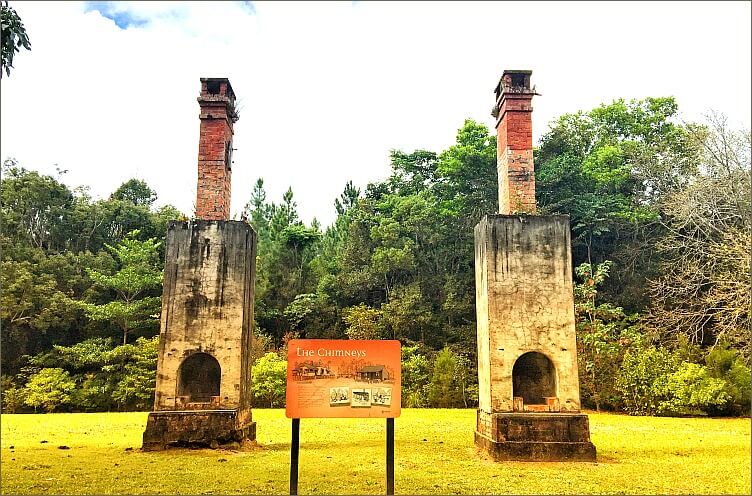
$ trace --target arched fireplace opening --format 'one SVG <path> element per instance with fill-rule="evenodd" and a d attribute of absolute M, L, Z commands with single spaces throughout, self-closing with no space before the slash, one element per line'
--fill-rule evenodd
<path fill-rule="evenodd" d="M 513 369 L 513 396 L 522 398 L 525 405 L 538 405 L 547 404 L 547 398 L 556 397 L 556 374 L 554 366 L 550 359 L 541 353 L 535 352 L 529 352 L 520 356 L 515 363 Z"/>
<path fill-rule="evenodd" d="M 220 392 L 220 388 L 221 370 L 219 362 L 213 357 L 206 353 L 195 353 L 184 360 L 179 369 L 178 376 L 178 396 L 187 397 L 187 403 L 207 403 L 211 401 L 213 396 L 219 396 Z"/>

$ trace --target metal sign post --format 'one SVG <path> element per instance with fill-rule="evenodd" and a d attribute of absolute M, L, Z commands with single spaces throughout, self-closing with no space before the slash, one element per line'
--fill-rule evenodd
<path fill-rule="evenodd" d="M 290 465 L 290 496 L 298 496 L 299 453 L 299 443 L 300 419 L 292 418 L 292 435 Z M 386 418 L 386 496 L 394 496 L 394 418 Z"/>
<path fill-rule="evenodd" d="M 387 418 L 386 421 L 387 426 L 386 447 L 386 494 L 390 496 L 394 494 L 394 418 Z"/>
<path fill-rule="evenodd" d="M 296 418 L 292 418 L 292 434 L 291 451 L 290 474 L 290 495 L 298 495 L 298 477 L 299 471 L 298 467 L 299 463 L 299 441 L 300 419 Z"/>

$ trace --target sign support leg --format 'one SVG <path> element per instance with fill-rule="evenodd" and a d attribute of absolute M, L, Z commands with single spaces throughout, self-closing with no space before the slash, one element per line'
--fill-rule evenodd
<path fill-rule="evenodd" d="M 390 496 L 394 494 L 394 418 L 387 418 L 386 421 L 387 425 L 386 448 L 386 457 L 387 487 L 386 494 Z"/>
<path fill-rule="evenodd" d="M 298 478 L 299 444 L 300 418 L 292 418 L 292 434 L 290 468 L 290 495 L 298 495 Z"/>

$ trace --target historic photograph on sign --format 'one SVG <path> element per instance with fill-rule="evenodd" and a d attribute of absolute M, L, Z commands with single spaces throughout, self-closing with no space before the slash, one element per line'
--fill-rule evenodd
<path fill-rule="evenodd" d="M 373 405 L 386 406 L 390 406 L 391 404 L 392 388 L 372 388 L 372 397 L 371 401 Z"/>
<path fill-rule="evenodd" d="M 341 387 L 337 388 L 330 388 L 330 406 L 336 406 L 349 405 L 350 401 L 349 388 L 345 387 Z"/>
<path fill-rule="evenodd" d="M 364 407 L 371 408 L 371 389 L 352 389 L 352 407 Z"/>

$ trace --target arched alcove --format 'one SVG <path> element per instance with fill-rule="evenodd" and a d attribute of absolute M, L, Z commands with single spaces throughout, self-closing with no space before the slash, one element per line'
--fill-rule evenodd
<path fill-rule="evenodd" d="M 515 363 L 513 369 L 513 396 L 518 397 L 522 397 L 525 405 L 536 404 L 545 404 L 545 397 L 556 397 L 556 374 L 554 366 L 550 359 L 541 353 L 535 352 L 529 352 L 520 356 Z"/>
<path fill-rule="evenodd" d="M 178 396 L 188 396 L 188 402 L 210 402 L 212 396 L 219 396 L 220 392 L 220 388 L 221 370 L 219 362 L 213 357 L 206 353 L 195 353 L 184 360 L 179 369 L 178 376 Z"/>

